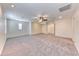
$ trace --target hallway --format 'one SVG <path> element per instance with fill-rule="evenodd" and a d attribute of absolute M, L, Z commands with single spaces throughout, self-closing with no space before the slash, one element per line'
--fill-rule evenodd
<path fill-rule="evenodd" d="M 39 35 L 28 36 L 24 36 L 13 38 L 11 38 L 7 40 L 4 48 L 2 54 L 2 56 L 75 56 L 79 55 L 76 49 L 72 40 L 71 39 L 67 39 L 59 37 L 56 37 L 56 40 L 55 37 L 53 35 L 47 34 L 48 35 L 44 34 L 37 34 Z"/>

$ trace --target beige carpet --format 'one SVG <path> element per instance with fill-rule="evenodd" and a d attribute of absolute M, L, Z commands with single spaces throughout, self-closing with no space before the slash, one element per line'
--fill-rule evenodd
<path fill-rule="evenodd" d="M 2 56 L 75 56 L 79 55 L 74 45 L 72 40 L 61 38 L 56 37 L 56 40 L 55 37 L 52 35 L 48 35 L 40 34 L 40 35 L 26 36 L 19 37 L 13 38 L 7 40 L 5 46 L 3 50 Z"/>

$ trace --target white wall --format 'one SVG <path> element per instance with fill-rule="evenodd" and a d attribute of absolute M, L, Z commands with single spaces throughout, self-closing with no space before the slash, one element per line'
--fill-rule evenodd
<path fill-rule="evenodd" d="M 14 20 L 8 19 L 7 22 L 7 38 L 10 38 L 18 36 L 24 35 L 37 34 L 42 33 L 42 25 L 36 22 L 22 22 Z M 22 23 L 23 25 L 23 29 L 21 30 L 18 29 L 18 23 Z"/>
<path fill-rule="evenodd" d="M 1 53 L 5 44 L 6 39 L 5 38 L 5 20 L 3 16 L 2 18 L 2 13 L 1 9 L 2 10 L 0 5 L 0 56 L 1 54 Z"/>
<path fill-rule="evenodd" d="M 15 37 L 18 36 L 25 35 L 29 35 L 29 22 L 24 22 L 15 20 L 9 19 L 7 21 L 7 38 Z M 22 23 L 22 30 L 19 30 L 18 28 L 18 24 L 21 23 Z"/>
<path fill-rule="evenodd" d="M 55 21 L 55 35 L 57 36 L 69 38 L 72 38 L 72 19 L 68 19 L 62 18 L 64 19 Z"/>
<path fill-rule="evenodd" d="M 51 33 L 49 34 L 54 34 L 54 27 L 55 29 L 55 36 L 58 36 L 68 38 L 72 38 L 72 19 L 71 19 L 64 18 L 60 20 L 56 20 L 55 23 L 55 28 L 54 26 L 54 22 L 50 22 L 46 24 L 43 24 L 42 27 L 42 33 L 48 34 Z"/>
<path fill-rule="evenodd" d="M 47 24 L 42 24 L 42 33 L 47 34 L 48 34 Z"/>
<path fill-rule="evenodd" d="M 48 25 L 48 33 L 50 34 L 54 34 L 54 24 L 51 22 L 49 22 Z"/>
<path fill-rule="evenodd" d="M 49 22 L 46 24 L 42 24 L 42 33 L 47 34 L 54 34 L 54 26 L 53 22 Z"/>
<path fill-rule="evenodd" d="M 78 51 L 79 53 L 79 8 L 74 15 L 73 18 L 73 40 Z"/>
<path fill-rule="evenodd" d="M 42 33 L 42 25 L 36 22 L 32 22 L 32 34 L 38 34 Z"/>
<path fill-rule="evenodd" d="M 5 33 L 5 18 L 4 20 L 1 16 L 0 19 L 0 55 L 2 51 L 5 43 L 6 42 Z"/>

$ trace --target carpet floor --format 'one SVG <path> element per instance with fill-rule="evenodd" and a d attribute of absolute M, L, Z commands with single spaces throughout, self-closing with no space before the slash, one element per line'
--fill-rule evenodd
<path fill-rule="evenodd" d="M 63 38 L 55 37 L 52 35 L 48 35 L 40 34 L 38 35 L 28 36 L 24 36 L 13 38 L 7 39 L 5 46 L 2 53 L 2 56 L 78 56 L 79 55 L 77 50 L 76 49 L 72 40 Z"/>

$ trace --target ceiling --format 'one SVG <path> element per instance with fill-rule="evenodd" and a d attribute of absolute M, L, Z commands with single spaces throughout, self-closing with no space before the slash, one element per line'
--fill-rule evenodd
<path fill-rule="evenodd" d="M 71 5 L 71 9 L 68 10 L 63 12 L 60 12 L 59 9 L 60 8 L 66 5 L 69 5 L 66 3 L 15 3 L 13 4 L 9 3 L 0 4 L 3 6 L 4 15 L 8 18 L 12 17 L 15 18 L 23 19 L 28 20 L 33 20 L 35 16 L 36 17 L 38 15 L 48 15 L 48 19 L 51 20 L 59 19 L 57 18 L 60 16 L 62 16 L 64 18 L 71 18 L 75 11 L 78 5 L 78 4 L 71 4 L 72 6 Z M 13 7 L 12 9 L 11 5 L 15 5 L 14 9 Z"/>

